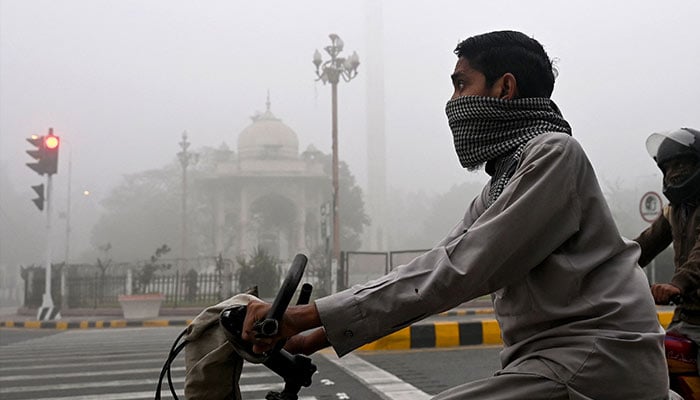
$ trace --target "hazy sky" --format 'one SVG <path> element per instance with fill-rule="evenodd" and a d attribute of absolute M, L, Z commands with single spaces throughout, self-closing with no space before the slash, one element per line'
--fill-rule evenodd
<path fill-rule="evenodd" d="M 24 163 L 29 161 L 27 137 L 53 128 L 64 140 L 56 186 L 58 193 L 67 185 L 67 159 L 72 159 L 72 190 L 90 189 L 98 200 L 125 174 L 160 167 L 174 159 L 182 131 L 187 130 L 193 148 L 227 143 L 235 151 L 239 132 L 251 123 L 249 116 L 264 109 L 268 89 L 271 95 L 272 111 L 297 133 L 302 151 L 309 144 L 330 153 L 330 87 L 315 81 L 312 52 L 329 44 L 328 33 L 335 32 L 343 38 L 347 54 L 356 49 L 362 62 L 368 40 L 382 40 L 384 48 L 387 162 L 389 187 L 439 193 L 466 179 L 454 151 L 443 108 L 451 93 L 450 75 L 457 60 L 452 51 L 459 40 L 485 31 L 515 29 L 537 38 L 556 62 L 560 73 L 553 96 L 603 179 L 634 179 L 658 173 L 645 152 L 644 140 L 650 132 L 682 126 L 700 127 L 700 30 L 697 26 L 700 4 L 697 0 L 613 2 L 607 1 L 382 1 L 384 37 L 366 37 L 366 3 L 296 0 L 241 1 L 119 0 L 0 0 L 0 167 L 8 169 L 14 188 L 32 196 L 29 186 L 41 181 Z M 366 183 L 365 81 L 361 64 L 358 78 L 339 87 L 340 158 L 347 161 L 362 186 Z"/>

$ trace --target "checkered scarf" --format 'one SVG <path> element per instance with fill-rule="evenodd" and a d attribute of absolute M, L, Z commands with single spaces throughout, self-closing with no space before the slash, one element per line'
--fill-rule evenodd
<path fill-rule="evenodd" d="M 556 104 L 549 98 L 525 98 L 510 100 L 478 96 L 464 96 L 449 101 L 446 106 L 446 112 L 454 141 L 455 149 L 463 167 L 473 170 L 490 161 L 494 164 L 488 202 L 489 206 L 496 200 L 514 172 L 526 143 L 538 135 L 548 132 L 560 132 L 571 134 L 571 128 L 563 118 Z"/>

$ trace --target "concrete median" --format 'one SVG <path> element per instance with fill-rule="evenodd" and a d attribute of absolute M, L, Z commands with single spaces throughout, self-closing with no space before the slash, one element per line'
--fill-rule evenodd
<path fill-rule="evenodd" d="M 417 323 L 359 348 L 365 351 L 388 350 L 403 350 L 421 348 L 433 348 L 452 347 L 472 345 L 502 345 L 499 326 L 495 319 L 485 319 L 481 320 L 465 321 L 460 322 L 450 321 L 426 323 Z M 673 311 L 658 311 L 657 315 L 662 326 L 667 327 L 671 320 Z M 442 315 L 469 315 L 466 310 L 453 310 Z"/>

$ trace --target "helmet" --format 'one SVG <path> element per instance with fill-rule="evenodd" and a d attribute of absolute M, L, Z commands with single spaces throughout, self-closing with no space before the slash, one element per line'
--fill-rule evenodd
<path fill-rule="evenodd" d="M 700 197 L 700 131 L 688 128 L 683 128 L 672 131 L 651 134 L 646 142 L 647 151 L 656 162 L 658 167 L 665 173 L 664 164 L 669 161 L 681 157 L 690 157 L 695 159 L 699 163 L 694 171 L 680 183 L 673 184 L 667 183 L 664 179 L 663 190 L 664 194 L 672 204 L 679 204 Z"/>

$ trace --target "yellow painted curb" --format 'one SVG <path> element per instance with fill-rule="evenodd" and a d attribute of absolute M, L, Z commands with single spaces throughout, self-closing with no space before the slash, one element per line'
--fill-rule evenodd
<path fill-rule="evenodd" d="M 26 321 L 24 324 L 25 329 L 26 328 L 35 329 L 41 328 L 41 321 Z"/>
<path fill-rule="evenodd" d="M 503 344 L 500 332 L 500 328 L 496 320 L 483 320 L 482 323 L 483 337 L 482 344 Z"/>
<path fill-rule="evenodd" d="M 363 346 L 358 349 L 362 350 L 405 350 L 411 348 L 410 333 L 410 327 L 407 327 Z"/>
<path fill-rule="evenodd" d="M 169 321 L 167 320 L 147 320 L 143 322 L 143 326 L 146 327 L 164 327 L 169 326 Z"/>
<path fill-rule="evenodd" d="M 434 324 L 435 334 L 435 347 L 456 347 L 460 345 L 459 326 L 457 322 L 437 322 Z"/>

